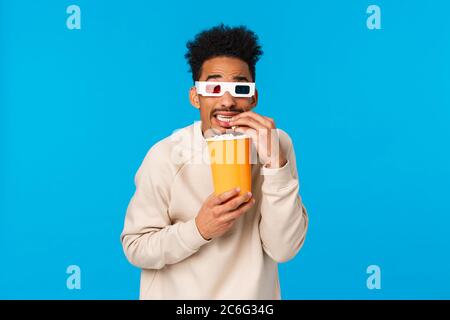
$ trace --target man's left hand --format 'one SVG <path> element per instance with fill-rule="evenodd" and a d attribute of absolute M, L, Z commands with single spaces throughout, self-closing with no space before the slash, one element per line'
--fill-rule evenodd
<path fill-rule="evenodd" d="M 268 117 L 263 116 L 251 111 L 246 111 L 232 117 L 231 126 L 236 126 L 235 131 L 247 134 L 251 137 L 261 161 L 266 168 L 276 168 L 283 167 L 287 161 L 279 143 L 279 139 L 274 120 Z M 277 143 L 279 148 L 272 148 L 272 142 Z M 275 154 L 272 154 L 273 149 Z"/>

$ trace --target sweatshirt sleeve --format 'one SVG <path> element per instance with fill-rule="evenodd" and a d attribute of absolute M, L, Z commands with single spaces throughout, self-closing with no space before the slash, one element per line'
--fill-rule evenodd
<path fill-rule="evenodd" d="M 121 240 L 124 252 L 131 264 L 143 269 L 161 269 L 167 264 L 174 264 L 185 259 L 198 251 L 200 247 L 210 241 L 203 238 L 199 232 L 194 219 L 184 222 L 172 224 L 168 212 L 170 200 L 170 185 L 176 173 L 169 163 L 169 159 L 157 144 L 149 151 L 135 176 L 135 183 L 136 189 L 127 208 L 124 226 L 121 236 Z"/>
<path fill-rule="evenodd" d="M 298 253 L 304 242 L 308 225 L 308 215 L 299 193 L 299 181 L 296 166 L 295 154 L 291 141 L 287 157 L 287 163 L 282 168 L 261 168 L 261 173 L 264 177 L 262 187 L 261 210 L 261 219 L 259 223 L 260 235 L 264 251 L 274 260 L 278 262 L 285 262 L 291 259 Z"/>

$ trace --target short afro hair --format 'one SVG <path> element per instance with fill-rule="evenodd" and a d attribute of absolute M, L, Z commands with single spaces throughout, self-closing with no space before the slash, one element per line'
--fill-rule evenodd
<path fill-rule="evenodd" d="M 248 64 L 250 72 L 255 82 L 255 66 L 263 52 L 258 42 L 258 37 L 255 33 L 244 26 L 234 27 L 225 26 L 223 23 L 208 30 L 204 30 L 195 36 L 194 40 L 187 42 L 186 46 L 188 50 L 184 57 L 187 59 L 194 82 L 199 80 L 203 63 L 208 59 L 221 56 L 225 56 L 239 58 Z"/>

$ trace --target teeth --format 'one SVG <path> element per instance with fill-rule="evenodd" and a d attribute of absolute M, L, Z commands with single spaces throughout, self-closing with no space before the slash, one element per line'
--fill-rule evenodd
<path fill-rule="evenodd" d="M 217 119 L 221 121 L 228 122 L 230 122 L 232 117 L 230 116 L 216 115 Z"/>

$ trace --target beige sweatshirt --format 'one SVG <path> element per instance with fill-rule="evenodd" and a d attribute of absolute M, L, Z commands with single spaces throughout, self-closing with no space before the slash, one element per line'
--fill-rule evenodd
<path fill-rule="evenodd" d="M 201 122 L 197 121 L 155 144 L 148 152 L 135 176 L 136 190 L 128 206 L 121 240 L 125 254 L 130 262 L 141 269 L 140 299 L 281 299 L 277 263 L 292 259 L 303 245 L 308 225 L 308 216 L 299 194 L 299 185 L 294 151 L 291 140 L 285 132 L 279 129 L 280 149 L 286 153 L 288 161 L 284 167 L 269 170 L 260 164 L 252 164 L 252 192 L 256 202 L 254 206 L 236 221 L 233 227 L 221 237 L 207 241 L 200 234 L 195 223 L 195 218 L 206 198 L 214 191 L 210 167 L 204 160 L 208 157 L 207 145 L 201 130 Z"/>

